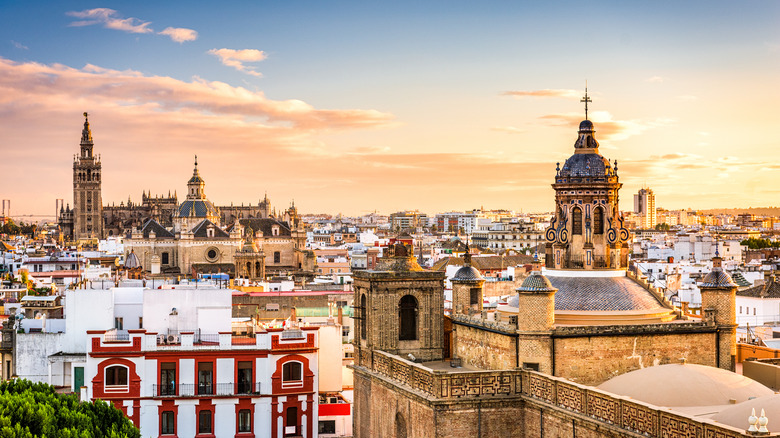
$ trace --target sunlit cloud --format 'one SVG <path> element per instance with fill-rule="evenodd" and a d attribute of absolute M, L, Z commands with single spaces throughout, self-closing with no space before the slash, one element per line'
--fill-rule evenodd
<path fill-rule="evenodd" d="M 30 49 L 26 46 L 18 42 L 11 40 L 11 44 L 18 49 L 23 50 L 27 50 Z"/>
<path fill-rule="evenodd" d="M 244 65 L 248 62 L 259 62 L 265 60 L 268 56 L 263 51 L 252 49 L 235 50 L 233 49 L 222 48 L 220 49 L 211 49 L 208 53 L 217 56 L 224 65 L 235 68 L 237 70 L 254 76 L 261 77 L 261 73 L 256 71 L 255 67 Z"/>
<path fill-rule="evenodd" d="M 646 82 L 653 83 L 661 83 L 665 81 L 665 78 L 661 76 L 653 76 L 646 79 Z"/>
<path fill-rule="evenodd" d="M 638 135 L 649 129 L 667 125 L 675 122 L 671 119 L 639 120 L 615 120 L 609 112 L 605 111 L 594 111 L 590 113 L 589 118 L 593 123 L 599 139 L 619 141 Z M 553 114 L 541 116 L 540 119 L 554 126 L 565 126 L 576 129 L 583 117 L 581 113 L 567 113 L 565 114 Z"/>
<path fill-rule="evenodd" d="M 117 11 L 109 8 L 95 8 L 81 11 L 73 11 L 67 12 L 67 15 L 83 20 L 71 22 L 69 26 L 80 27 L 98 24 L 102 24 L 105 28 L 123 31 L 131 33 L 151 33 L 154 31 L 149 27 L 152 23 L 135 18 L 121 18 Z"/>
<path fill-rule="evenodd" d="M 501 93 L 501 95 L 515 97 L 515 98 L 534 97 L 551 97 L 558 98 L 579 99 L 581 95 L 581 91 L 566 89 L 544 89 L 540 90 L 514 91 L 508 91 Z"/>
<path fill-rule="evenodd" d="M 181 43 L 189 41 L 193 41 L 197 39 L 198 35 L 197 31 L 191 29 L 183 28 L 179 28 L 169 27 L 158 33 L 158 34 L 169 36 L 172 40 L 176 42 Z"/>

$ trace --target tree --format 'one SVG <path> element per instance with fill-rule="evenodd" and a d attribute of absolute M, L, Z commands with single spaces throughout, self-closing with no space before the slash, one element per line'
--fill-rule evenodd
<path fill-rule="evenodd" d="M 751 237 L 740 242 L 741 245 L 744 245 L 753 250 L 759 249 L 770 248 L 776 248 L 780 247 L 780 241 L 773 241 L 767 238 L 764 239 L 760 238 L 755 238 Z"/>
<path fill-rule="evenodd" d="M 668 224 L 666 223 L 659 223 L 661 224 L 656 224 L 655 229 L 655 230 L 664 231 L 669 231 L 670 228 Z"/>
<path fill-rule="evenodd" d="M 121 411 L 101 400 L 93 402 L 79 402 L 77 396 L 57 394 L 52 386 L 42 383 L 35 383 L 22 379 L 0 382 L 0 437 L 12 437 L 103 438 L 140 437 L 140 432 Z"/>

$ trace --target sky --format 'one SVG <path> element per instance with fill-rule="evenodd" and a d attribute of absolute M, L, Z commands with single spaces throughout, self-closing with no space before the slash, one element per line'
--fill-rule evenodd
<path fill-rule="evenodd" d="M 176 191 L 183 199 L 196 155 L 209 199 L 218 205 L 258 203 L 265 193 L 279 210 L 294 202 L 301 213 L 361 214 L 416 209 L 429 213 L 479 208 L 537 212 L 553 210 L 555 166 L 570 157 L 584 111 L 581 100 L 587 80 L 591 116 L 604 157 L 618 161 L 623 209 L 632 209 L 632 195 L 643 186 L 654 189 L 657 205 L 668 209 L 778 206 L 780 179 L 780 1 L 534 2 L 512 1 L 237 1 L 233 2 L 135 1 L 10 1 L 0 3 L 0 197 L 11 200 L 12 215 L 54 213 L 56 199 L 72 202 L 72 159 L 78 153 L 84 112 L 88 111 L 96 152 L 102 156 L 104 204 L 139 201 L 143 190 L 157 195 Z"/>

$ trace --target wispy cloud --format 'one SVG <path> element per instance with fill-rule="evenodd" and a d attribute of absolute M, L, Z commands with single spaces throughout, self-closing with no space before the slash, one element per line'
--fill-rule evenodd
<path fill-rule="evenodd" d="M 669 125 L 675 121 L 661 118 L 653 120 L 615 120 L 611 113 L 605 111 L 592 111 L 589 118 L 594 124 L 598 138 L 602 139 L 619 141 L 640 134 L 648 129 Z M 582 119 L 582 113 L 567 113 L 563 114 L 551 114 L 539 117 L 540 119 L 554 126 L 567 126 L 576 129 L 579 123 Z"/>
<path fill-rule="evenodd" d="M 509 91 L 505 91 L 500 95 L 515 97 L 515 98 L 534 97 L 551 97 L 558 98 L 579 99 L 581 94 L 580 91 L 568 89 L 543 89 L 541 90 Z"/>
<path fill-rule="evenodd" d="M 168 27 L 162 31 L 157 34 L 169 36 L 172 40 L 176 42 L 181 43 L 189 41 L 193 41 L 197 39 L 198 35 L 197 31 L 190 29 L 184 28 L 180 28 Z"/>
<path fill-rule="evenodd" d="M 259 62 L 264 60 L 268 57 L 263 51 L 252 49 L 235 50 L 233 49 L 222 48 L 220 49 L 211 49 L 208 53 L 217 56 L 224 65 L 235 68 L 240 71 L 254 76 L 261 77 L 262 73 L 256 71 L 255 67 L 245 65 L 245 63 L 252 62 Z"/>
<path fill-rule="evenodd" d="M 665 81 L 665 78 L 661 76 L 653 76 L 646 79 L 646 82 L 653 83 L 661 83 Z"/>
<path fill-rule="evenodd" d="M 149 27 L 152 23 L 135 18 L 121 18 L 117 11 L 109 8 L 95 8 L 81 11 L 73 11 L 67 12 L 67 15 L 83 20 L 71 22 L 69 26 L 80 27 L 98 24 L 102 24 L 105 28 L 123 31 L 131 33 L 151 33 L 154 31 Z"/>
<path fill-rule="evenodd" d="M 30 49 L 26 46 L 18 42 L 11 40 L 11 44 L 18 49 L 23 50 L 27 50 Z"/>

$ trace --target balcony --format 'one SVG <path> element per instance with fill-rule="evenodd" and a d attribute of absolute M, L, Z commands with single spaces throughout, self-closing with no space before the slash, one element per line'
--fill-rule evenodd
<path fill-rule="evenodd" d="M 246 395 L 253 395 L 260 394 L 261 382 L 241 382 L 237 383 L 197 384 L 186 383 L 174 384 L 152 384 L 153 397 L 202 397 L 223 396 Z"/>

